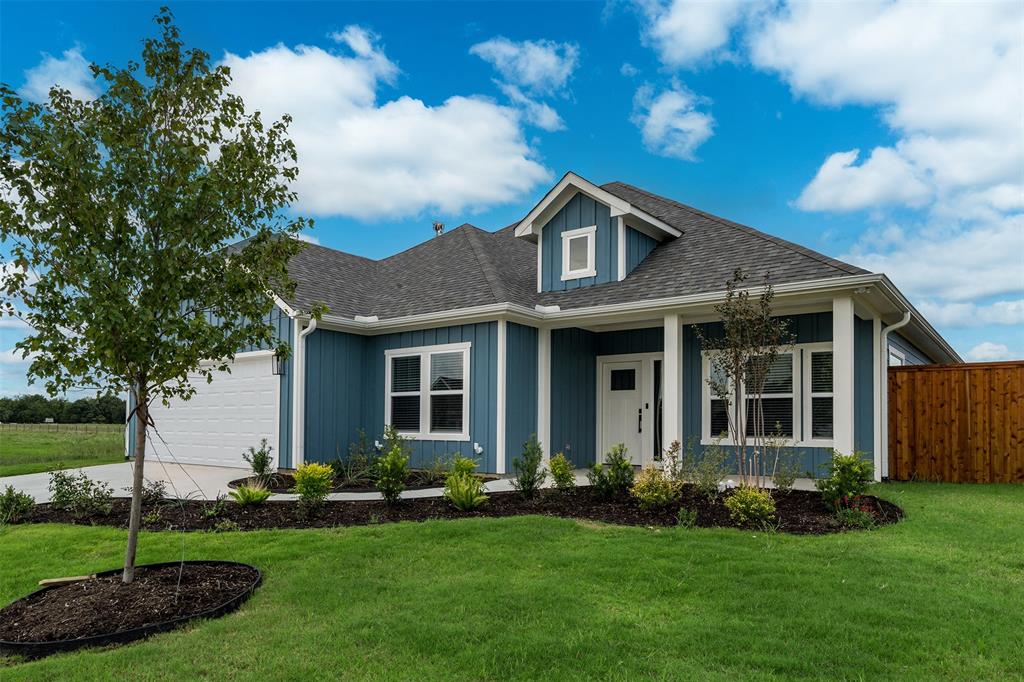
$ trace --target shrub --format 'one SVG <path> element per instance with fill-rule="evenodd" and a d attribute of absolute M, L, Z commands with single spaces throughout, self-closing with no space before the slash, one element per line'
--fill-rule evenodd
<path fill-rule="evenodd" d="M 776 489 L 783 493 L 788 493 L 792 491 L 796 480 L 800 475 L 801 471 L 801 459 L 791 448 L 787 448 L 784 452 L 780 454 L 772 479 Z"/>
<path fill-rule="evenodd" d="M 160 508 L 155 508 L 143 515 L 142 518 L 143 523 L 148 526 L 157 524 L 161 518 L 161 512 Z"/>
<path fill-rule="evenodd" d="M 248 448 L 248 452 L 243 453 L 243 458 L 249 465 L 253 473 L 254 477 L 261 481 L 267 481 L 273 475 L 273 464 L 272 447 L 268 445 L 268 440 L 264 437 L 261 441 L 259 450 L 251 446 Z"/>
<path fill-rule="evenodd" d="M 153 481 L 144 481 L 141 493 L 141 498 L 143 506 L 151 506 L 156 505 L 163 501 L 166 497 L 166 484 L 161 480 Z M 122 489 L 130 495 L 131 495 L 134 489 L 130 486 Z"/>
<path fill-rule="evenodd" d="M 710 500 L 715 500 L 720 492 L 719 484 L 724 477 L 730 473 L 727 463 L 728 457 L 727 451 L 720 445 L 720 441 L 716 440 L 711 444 L 704 447 L 702 455 L 698 458 L 695 454 L 691 455 L 692 466 L 690 475 L 696 490 Z"/>
<path fill-rule="evenodd" d="M 770 525 L 775 520 L 776 510 L 775 502 L 768 491 L 748 486 L 742 486 L 734 491 L 724 502 L 730 513 L 732 520 L 741 525 L 757 525 L 763 527 Z"/>
<path fill-rule="evenodd" d="M 591 465 L 588 480 L 598 496 L 605 499 L 624 496 L 632 486 L 634 481 L 634 473 L 631 461 L 627 456 L 627 449 L 625 445 L 620 443 L 612 447 L 611 451 L 606 456 L 605 464 L 597 463 Z"/>
<path fill-rule="evenodd" d="M 349 452 L 347 458 L 337 457 L 331 464 L 337 483 L 341 487 L 362 487 L 371 485 L 376 477 L 375 467 L 378 455 L 363 430 L 359 428 L 357 440 L 349 444 Z"/>
<path fill-rule="evenodd" d="M 376 484 L 377 489 L 382 495 L 386 503 L 393 504 L 399 500 L 401 494 L 405 489 L 405 484 L 408 474 L 408 466 L 409 456 L 404 452 L 400 442 L 393 441 L 392 446 L 378 462 L 378 478 Z"/>
<path fill-rule="evenodd" d="M 630 490 L 631 495 L 637 500 L 641 507 L 648 509 L 656 509 L 665 507 L 678 499 L 680 491 L 680 485 L 666 476 L 663 471 L 652 465 L 644 468 L 636 478 L 634 483 Z"/>
<path fill-rule="evenodd" d="M 876 521 L 874 514 L 862 507 L 855 506 L 839 508 L 836 512 L 836 517 L 845 528 L 852 528 L 869 529 L 875 527 Z"/>
<path fill-rule="evenodd" d="M 215 524 L 212 530 L 217 533 L 224 532 L 231 532 L 240 530 L 239 525 L 234 521 L 230 519 L 222 519 Z"/>
<path fill-rule="evenodd" d="M 413 473 L 415 480 L 422 485 L 430 485 L 443 483 L 447 477 L 450 465 L 449 457 L 436 456 L 432 462 Z"/>
<path fill-rule="evenodd" d="M 16 490 L 13 486 L 9 485 L 5 488 L 3 495 L 0 495 L 0 525 L 7 523 L 15 523 L 19 521 L 27 515 L 33 506 L 35 502 L 34 498 L 26 493 Z"/>
<path fill-rule="evenodd" d="M 697 511 L 682 507 L 678 510 L 677 517 L 677 525 L 684 528 L 695 528 L 697 521 Z"/>
<path fill-rule="evenodd" d="M 51 502 L 54 506 L 67 511 L 77 518 L 89 516 L 93 514 L 108 515 L 112 510 L 112 501 L 113 491 L 108 484 L 92 480 L 83 472 L 71 473 L 63 471 L 55 471 L 50 473 L 50 479 L 48 487 L 51 494 Z"/>
<path fill-rule="evenodd" d="M 237 489 L 229 492 L 229 496 L 237 503 L 242 506 L 255 506 L 263 503 L 270 497 L 272 493 L 263 483 L 257 481 L 251 484 L 239 486 Z"/>
<path fill-rule="evenodd" d="M 836 510 L 850 506 L 851 501 L 863 494 L 873 480 L 873 467 L 870 461 L 862 458 L 862 453 L 856 452 L 850 455 L 843 455 L 833 450 L 830 462 L 824 465 L 828 467 L 828 475 L 818 480 L 816 486 L 821 491 L 824 501 L 832 508 Z"/>
<path fill-rule="evenodd" d="M 576 484 L 574 470 L 572 463 L 560 452 L 550 459 L 549 466 L 551 475 L 557 489 L 564 492 L 575 488 Z"/>
<path fill-rule="evenodd" d="M 463 475 L 473 475 L 477 467 L 478 463 L 476 459 L 466 457 L 459 453 L 451 461 L 449 466 L 448 477 Z"/>
<path fill-rule="evenodd" d="M 300 504 L 308 510 L 318 509 L 324 502 L 332 487 L 333 481 L 333 472 L 331 467 L 317 463 L 311 462 L 303 464 L 295 471 L 293 492 L 299 495 Z"/>
<path fill-rule="evenodd" d="M 457 509 L 464 511 L 473 511 L 487 501 L 488 497 L 483 491 L 483 483 L 480 478 L 471 473 L 457 473 L 448 476 L 446 480 L 444 495 Z"/>
<path fill-rule="evenodd" d="M 226 503 L 224 495 L 218 495 L 212 503 L 204 504 L 201 509 L 200 514 L 203 519 L 213 519 L 221 516 L 226 509 Z"/>
<path fill-rule="evenodd" d="M 513 458 L 513 467 L 515 476 L 512 482 L 513 486 L 526 499 L 532 498 L 544 483 L 547 475 L 542 465 L 543 455 L 543 450 L 534 433 L 528 441 L 524 443 L 522 457 Z"/>

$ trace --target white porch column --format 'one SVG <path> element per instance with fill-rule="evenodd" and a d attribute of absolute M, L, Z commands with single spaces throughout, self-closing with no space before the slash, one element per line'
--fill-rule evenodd
<path fill-rule="evenodd" d="M 882 351 L 881 332 L 882 324 L 877 312 L 874 312 L 872 328 L 873 348 L 872 376 L 873 416 L 873 442 L 874 476 L 876 481 L 881 481 L 883 474 L 887 474 L 887 462 L 883 464 L 882 455 L 883 448 L 882 439 L 887 437 L 887 423 L 888 415 L 882 413 L 882 392 L 888 389 L 880 380 L 883 364 L 887 359 L 887 355 Z"/>
<path fill-rule="evenodd" d="M 538 371 L 537 392 L 537 437 L 543 449 L 545 465 L 550 459 L 551 454 L 550 431 L 550 405 L 551 385 L 550 381 L 551 365 L 551 329 L 542 327 L 538 329 L 538 343 L 537 366 Z"/>
<path fill-rule="evenodd" d="M 833 299 L 833 410 L 833 447 L 842 454 L 851 454 L 854 449 L 854 308 L 852 296 L 841 296 Z"/>
<path fill-rule="evenodd" d="M 682 402 L 682 339 L 680 318 L 678 314 L 667 314 L 664 318 L 663 402 L 662 449 L 666 450 L 674 440 L 682 441 L 682 426 L 681 422 Z"/>
<path fill-rule="evenodd" d="M 506 473 L 506 424 L 507 348 L 507 321 L 501 318 L 497 323 L 497 364 L 496 393 L 496 473 L 501 474 Z"/>

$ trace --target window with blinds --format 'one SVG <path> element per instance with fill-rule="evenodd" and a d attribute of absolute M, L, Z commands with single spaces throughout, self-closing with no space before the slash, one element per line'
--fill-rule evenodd
<path fill-rule="evenodd" d="M 831 351 L 810 351 L 809 355 L 810 373 L 810 385 L 809 396 L 811 409 L 810 422 L 810 438 L 831 440 L 833 436 L 833 355 Z"/>
<path fill-rule="evenodd" d="M 468 384 L 467 379 L 470 343 L 386 351 L 388 394 L 386 404 L 385 421 L 408 437 L 420 439 L 468 440 Z"/>
<path fill-rule="evenodd" d="M 778 435 L 792 438 L 794 433 L 794 409 L 795 405 L 793 353 L 778 354 L 770 361 L 753 361 L 747 372 L 745 427 L 748 438 L 758 434 L 767 436 Z M 760 393 L 755 393 L 760 378 L 764 378 Z"/>

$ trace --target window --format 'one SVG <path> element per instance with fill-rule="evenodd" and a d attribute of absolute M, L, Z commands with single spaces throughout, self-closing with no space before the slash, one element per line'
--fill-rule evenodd
<path fill-rule="evenodd" d="M 890 348 L 888 352 L 888 366 L 902 366 L 906 364 L 905 355 L 900 351 Z"/>
<path fill-rule="evenodd" d="M 808 390 L 810 413 L 809 420 L 810 440 L 831 440 L 833 436 L 833 356 L 831 351 L 812 351 L 806 353 L 809 366 L 808 379 Z"/>
<path fill-rule="evenodd" d="M 417 439 L 468 440 L 469 404 L 469 365 L 470 343 L 390 350 L 385 352 L 387 397 L 385 404 L 385 423 L 392 425 L 402 434 Z"/>
<path fill-rule="evenodd" d="M 630 391 L 635 390 L 636 384 L 636 371 L 633 369 L 624 369 L 620 370 L 611 370 L 610 375 L 610 391 Z"/>
<path fill-rule="evenodd" d="M 781 435 L 792 439 L 794 432 L 794 408 L 795 404 L 793 354 L 786 353 L 777 355 L 769 364 L 765 360 L 757 359 L 753 361 L 747 371 L 748 383 L 745 389 L 745 421 L 746 435 L 752 438 L 755 434 L 755 428 L 759 426 L 761 435 Z M 764 380 L 760 395 L 754 392 L 757 387 L 751 383 L 750 377 L 761 375 Z"/>
<path fill-rule="evenodd" d="M 562 281 L 587 277 L 596 276 L 596 261 L 595 250 L 596 226 L 591 226 L 562 232 Z"/>

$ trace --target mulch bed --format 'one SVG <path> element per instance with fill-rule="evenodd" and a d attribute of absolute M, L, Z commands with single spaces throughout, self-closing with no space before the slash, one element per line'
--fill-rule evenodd
<path fill-rule="evenodd" d="M 42 655 L 87 644 L 99 644 L 136 639 L 152 632 L 170 628 L 192 617 L 204 615 L 218 615 L 241 602 L 260 580 L 259 571 L 251 566 L 229 562 L 177 562 L 170 564 L 137 567 L 134 581 L 129 585 L 122 584 L 119 570 L 88 579 L 41 590 L 0 609 L 0 639 L 5 650 L 19 652 L 22 648 L 30 656 Z"/>
<path fill-rule="evenodd" d="M 696 525 L 700 527 L 736 527 L 723 503 L 724 495 L 710 502 L 691 486 L 685 486 L 680 501 L 660 510 L 644 510 L 631 497 L 601 501 L 588 486 L 566 492 L 545 489 L 534 500 L 524 500 L 517 492 L 496 493 L 477 511 L 463 513 L 441 498 L 405 499 L 390 507 L 382 501 L 328 501 L 318 513 L 310 515 L 295 501 L 269 501 L 261 505 L 243 507 L 228 501 L 216 517 L 205 513 L 214 503 L 195 501 L 166 501 L 157 507 L 144 507 L 144 527 L 148 530 L 252 530 L 278 528 L 315 528 L 364 525 L 404 521 L 538 515 L 587 520 L 621 525 L 663 527 L 677 525 L 679 507 L 696 511 Z M 818 491 L 793 491 L 786 494 L 774 492 L 778 512 L 777 531 L 798 534 L 825 534 L 847 530 L 826 507 Z M 46 504 L 36 506 L 25 521 L 31 523 L 53 522 L 128 527 L 129 499 L 117 499 L 110 515 L 75 518 L 66 512 Z M 893 503 L 866 495 L 863 499 L 879 525 L 894 523 L 902 517 L 903 511 Z"/>
<path fill-rule="evenodd" d="M 425 480 L 421 473 L 413 470 L 405 480 L 405 490 L 419 490 L 433 488 L 443 488 L 445 484 L 443 476 L 438 480 Z M 294 486 L 294 475 L 287 473 L 275 473 L 271 478 L 266 488 L 277 494 L 291 493 Z M 371 492 L 377 492 L 376 487 L 372 484 L 355 484 L 342 482 L 336 478 L 330 491 L 337 493 L 344 492 L 348 493 Z M 243 485 L 249 485 L 259 480 L 251 476 L 230 481 L 227 485 L 233 489 Z M 497 480 L 497 476 L 477 474 L 483 481 L 490 481 Z"/>

